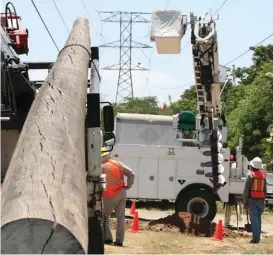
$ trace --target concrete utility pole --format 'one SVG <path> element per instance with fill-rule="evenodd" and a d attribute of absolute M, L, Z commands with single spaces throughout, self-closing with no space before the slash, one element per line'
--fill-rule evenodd
<path fill-rule="evenodd" d="M 85 154 L 85 145 L 84 141 L 88 68 L 90 57 L 90 37 L 88 19 L 79 17 L 74 23 L 72 30 L 64 47 L 49 73 L 34 101 L 27 117 L 8 169 L 2 188 L 2 192 L 1 253 L 22 253 L 37 254 L 49 253 L 53 254 L 62 253 L 87 253 L 88 247 L 88 226 Z"/>

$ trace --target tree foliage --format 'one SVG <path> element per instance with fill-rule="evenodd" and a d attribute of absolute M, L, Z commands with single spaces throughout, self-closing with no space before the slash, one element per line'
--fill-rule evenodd
<path fill-rule="evenodd" d="M 196 91 L 195 84 L 188 89 L 186 89 L 180 97 L 180 99 L 174 102 L 173 103 L 170 96 L 169 99 L 169 107 L 167 107 L 167 110 L 163 113 L 166 115 L 171 115 L 176 114 L 182 111 L 192 111 L 196 113 L 197 111 L 197 106 Z"/>
<path fill-rule="evenodd" d="M 158 106 L 157 97 L 153 96 L 155 97 L 149 97 L 139 98 L 129 99 L 127 102 L 116 105 L 115 105 L 114 109 L 115 113 L 119 112 L 120 113 L 129 113 L 148 114 L 153 114 L 155 115 L 160 114 L 160 107 Z"/>
<path fill-rule="evenodd" d="M 230 138 L 229 142 L 229 146 L 234 149 L 240 136 L 244 136 L 244 146 L 243 150 L 246 156 L 251 158 L 257 156 L 263 156 L 263 148 L 262 142 L 263 138 L 267 137 L 267 130 L 273 119 L 273 89 L 272 82 L 266 75 L 270 70 L 273 71 L 273 63 L 270 62 L 263 65 L 259 74 L 252 83 L 248 85 L 244 88 L 244 92 L 241 98 L 237 98 L 237 107 L 232 110 L 228 116 L 229 129 L 230 133 L 229 134 Z"/>
<path fill-rule="evenodd" d="M 250 48 L 253 52 L 253 65 L 247 68 L 237 68 L 235 72 L 240 81 L 239 85 L 230 88 L 223 103 L 223 107 L 227 116 L 229 128 L 229 145 L 233 151 L 234 151 L 238 143 L 239 136 L 243 136 L 244 140 L 243 153 L 250 159 L 256 156 L 262 157 L 263 161 L 269 165 L 268 169 L 273 171 L 272 166 L 273 152 L 272 145 L 267 140 L 271 125 L 273 125 L 273 45 L 266 46 L 261 46 L 254 48 Z"/>
<path fill-rule="evenodd" d="M 235 71 L 236 77 L 237 77 L 241 80 L 241 84 L 245 84 L 247 85 L 251 84 L 254 80 L 256 76 L 258 76 L 263 64 L 269 62 L 273 60 L 273 44 L 272 46 L 271 44 L 266 46 L 250 47 L 250 50 L 253 51 L 253 55 L 252 59 L 253 63 L 250 67 L 237 68 Z"/>

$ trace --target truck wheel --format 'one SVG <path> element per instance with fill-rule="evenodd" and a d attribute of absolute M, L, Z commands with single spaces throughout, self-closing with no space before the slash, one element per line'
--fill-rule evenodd
<path fill-rule="evenodd" d="M 180 196 L 176 202 L 176 212 L 186 212 L 191 213 L 202 218 L 205 218 L 212 221 L 215 217 L 216 216 L 217 208 L 215 199 L 211 193 L 206 190 L 199 190 L 195 189 L 197 190 L 190 190 L 180 195 Z"/>

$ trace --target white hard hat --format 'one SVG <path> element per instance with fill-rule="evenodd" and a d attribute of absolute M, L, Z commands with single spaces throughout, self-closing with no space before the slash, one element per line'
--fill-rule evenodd
<path fill-rule="evenodd" d="M 250 164 L 249 162 L 250 166 L 251 166 L 256 169 L 263 169 L 263 166 L 262 161 L 259 157 L 255 157 L 251 162 L 250 160 Z"/>

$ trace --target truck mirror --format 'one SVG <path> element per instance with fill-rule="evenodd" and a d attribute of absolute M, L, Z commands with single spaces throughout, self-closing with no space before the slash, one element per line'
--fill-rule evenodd
<path fill-rule="evenodd" d="M 104 143 L 108 146 L 114 146 L 115 144 L 115 139 L 113 138 L 109 140 Z"/>
<path fill-rule="evenodd" d="M 113 106 L 111 105 L 107 105 L 103 107 L 103 114 L 104 130 L 107 134 L 108 132 L 111 133 L 114 131 L 114 113 Z"/>

